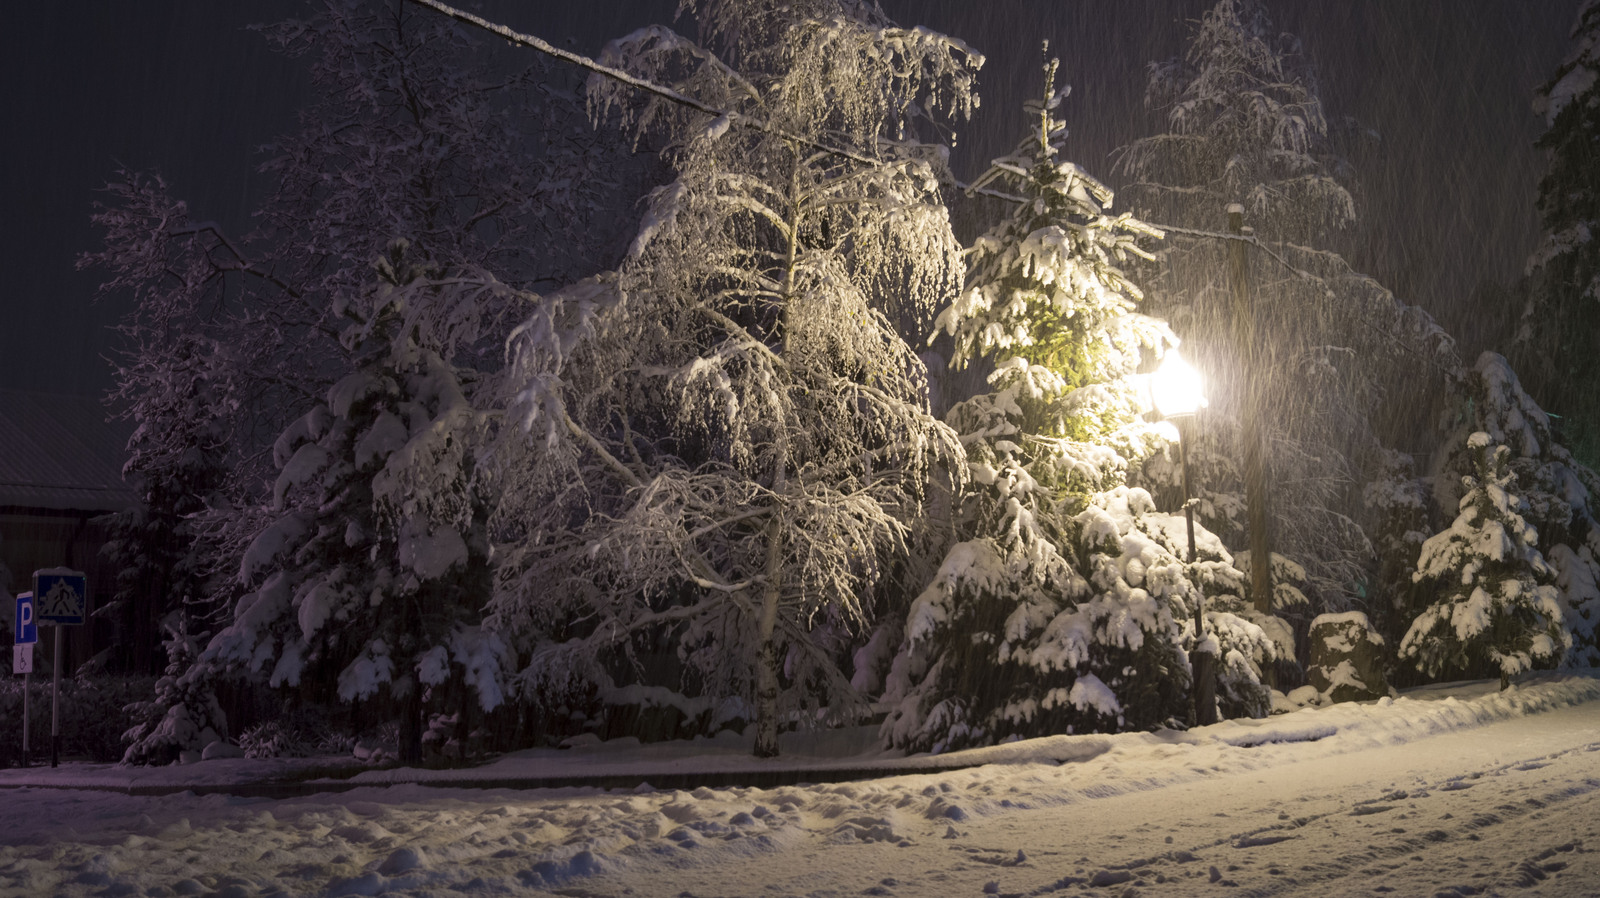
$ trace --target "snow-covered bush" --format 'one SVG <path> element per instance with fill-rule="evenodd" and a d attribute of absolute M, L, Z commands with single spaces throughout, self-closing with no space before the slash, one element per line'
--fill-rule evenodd
<path fill-rule="evenodd" d="M 1386 642 L 1361 611 L 1319 615 L 1312 621 L 1308 635 L 1311 657 L 1307 669 L 1307 683 L 1329 702 L 1359 701 L 1380 698 L 1392 694 L 1385 674 Z"/>
<path fill-rule="evenodd" d="M 295 705 L 278 708 L 274 716 L 240 730 L 237 742 L 247 758 L 263 758 L 349 755 L 357 739 L 337 722 L 329 707 L 318 705 Z"/>
<path fill-rule="evenodd" d="M 124 754 L 126 746 L 122 736 L 138 719 L 131 711 L 132 707 L 153 694 L 156 677 L 84 673 L 61 681 L 59 693 L 63 758 L 87 758 L 97 763 L 116 763 Z M 10 764 L 21 758 L 24 677 L 19 676 L 0 679 L 0 719 L 11 724 L 0 729 L 0 764 Z M 29 692 L 30 750 L 34 763 L 49 753 L 51 717 L 51 684 L 48 676 L 39 676 L 37 672 L 32 678 Z"/>
<path fill-rule="evenodd" d="M 247 728 L 240 733 L 238 743 L 246 758 L 286 758 L 305 757 L 311 754 L 311 747 L 300 733 L 281 722 L 273 720 L 263 722 Z"/>

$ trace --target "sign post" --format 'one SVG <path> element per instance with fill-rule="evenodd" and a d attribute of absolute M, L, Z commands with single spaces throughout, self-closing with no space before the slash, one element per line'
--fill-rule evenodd
<path fill-rule="evenodd" d="M 25 592 L 16 596 L 13 660 L 13 672 L 24 674 L 21 767 L 30 767 L 30 751 L 29 732 L 31 677 L 33 662 L 33 649 L 38 637 L 31 592 Z"/>
<path fill-rule="evenodd" d="M 61 743 L 59 712 L 59 684 L 62 668 L 63 626 L 83 625 L 87 616 L 87 586 L 85 573 L 66 568 L 58 567 L 34 571 L 35 616 L 40 623 L 54 626 L 51 731 L 51 768 L 58 767 Z"/>

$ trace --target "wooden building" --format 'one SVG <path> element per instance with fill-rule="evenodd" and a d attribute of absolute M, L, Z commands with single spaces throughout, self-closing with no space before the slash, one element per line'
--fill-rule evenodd
<path fill-rule="evenodd" d="M 12 594 L 31 589 L 32 571 L 64 565 L 88 574 L 89 609 L 92 616 L 98 595 L 109 594 L 115 571 L 100 550 L 108 535 L 102 516 L 134 507 L 140 499 L 122 480 L 128 427 L 109 420 L 106 409 L 96 398 L 0 390 L 0 601 L 0 614 L 9 633 L 15 605 Z M 86 626 L 70 628 L 66 670 L 71 669 L 117 638 L 106 621 L 92 621 Z"/>

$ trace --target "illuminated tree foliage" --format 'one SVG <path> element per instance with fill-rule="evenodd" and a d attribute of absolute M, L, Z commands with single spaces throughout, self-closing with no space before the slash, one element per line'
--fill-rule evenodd
<path fill-rule="evenodd" d="M 896 28 L 873 5 L 838 0 L 686 2 L 704 37 L 699 44 L 663 27 L 645 28 L 609 45 L 602 60 L 731 112 L 719 120 L 604 80 L 591 83 L 596 115 L 617 114 L 666 142 L 676 179 L 653 194 L 629 258 L 616 271 L 531 301 L 533 310 L 513 339 L 506 400 L 519 430 L 502 441 L 507 493 L 497 523 L 503 546 L 492 620 L 523 652 L 526 695 L 564 683 L 606 694 L 622 670 L 635 685 L 668 686 L 684 699 L 715 701 L 724 714 L 756 721 L 755 753 L 774 755 L 781 720 L 848 719 L 866 710 L 850 684 L 846 635 L 868 622 L 874 591 L 905 551 L 908 528 L 923 513 L 931 481 L 961 458 L 954 434 L 929 414 L 924 367 L 894 327 L 890 316 L 928 316 L 959 286 L 960 252 L 939 195 L 938 152 L 918 142 L 935 108 L 965 115 L 979 58 L 960 43 L 922 29 Z M 640 683 L 634 636 L 660 633 L 673 648 L 682 675 L 677 683 Z"/>
<path fill-rule="evenodd" d="M 1133 257 L 1149 258 L 1135 240 L 1155 233 L 1130 215 L 1108 216 L 1111 192 L 1059 156 L 1066 131 L 1056 112 L 1067 90 L 1054 90 L 1055 61 L 1046 66 L 1044 98 L 1027 106 L 1033 130 L 1013 155 L 997 160 L 978 185 L 1002 184 L 1021 193 L 1021 202 L 971 249 L 966 289 L 937 319 L 955 343 L 954 365 L 992 362 L 991 391 L 957 404 L 947 416 L 967 448 L 971 484 L 955 510 L 958 541 L 910 610 L 904 647 L 891 673 L 884 741 L 907 750 L 949 750 L 1019 736 L 1142 728 L 1185 719 L 1190 675 L 1186 651 L 1195 645 L 1193 613 L 1203 591 L 1215 598 L 1207 629 L 1223 639 L 1230 710 L 1265 713 L 1256 665 L 1274 652 L 1261 629 L 1235 616 L 1242 582 L 1222 544 L 1202 528 L 1198 536 L 1203 559 L 1191 570 L 1182 561 L 1186 541 L 1184 517 L 1158 512 L 1148 491 L 1127 485 L 1129 468 L 1166 449 L 1171 431 L 1146 422 L 1140 362 L 1177 343 L 1165 323 L 1136 312 L 1139 292 L 1118 267 Z"/>

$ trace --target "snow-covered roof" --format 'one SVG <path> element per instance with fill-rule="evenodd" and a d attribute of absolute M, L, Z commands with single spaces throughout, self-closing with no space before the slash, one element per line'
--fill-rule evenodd
<path fill-rule="evenodd" d="M 118 511 L 137 502 L 137 494 L 122 481 L 122 467 L 126 459 L 126 427 L 107 419 L 107 411 L 95 398 L 0 389 L 0 508 L 94 511 Z"/>

